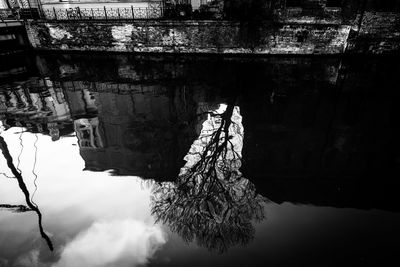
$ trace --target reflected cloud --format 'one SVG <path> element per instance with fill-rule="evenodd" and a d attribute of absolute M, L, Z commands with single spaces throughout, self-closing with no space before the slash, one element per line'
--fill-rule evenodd
<path fill-rule="evenodd" d="M 43 211 L 45 226 L 54 236 L 55 253 L 51 254 L 45 246 L 39 247 L 39 262 L 37 263 L 30 245 L 22 246 L 29 243 L 39 246 L 31 217 L 23 220 L 12 212 L 32 208 L 24 205 L 25 195 L 14 193 L 18 188 L 17 179 L 2 178 L 0 189 L 1 202 L 0 208 L 9 211 L 0 214 L 0 219 L 2 226 L 0 237 L 15 240 L 15 244 L 1 244 L 0 249 L 2 256 L 7 255 L 3 259 L 15 263 L 18 257 L 19 266 L 40 266 L 47 267 L 55 262 L 61 266 L 132 266 L 139 265 L 148 261 L 159 247 L 166 242 L 160 227 L 156 227 L 149 208 L 152 181 L 131 176 L 120 178 L 110 176 L 109 172 L 96 173 L 83 171 L 84 163 L 79 156 L 79 147 L 73 145 L 77 143 L 77 138 L 62 138 L 54 143 L 49 136 L 38 134 L 38 139 L 37 167 L 35 171 L 40 179 L 36 180 L 39 189 L 34 199 Z M 35 189 L 35 177 L 32 173 L 32 167 L 35 157 L 35 151 L 32 144 L 35 140 L 35 134 L 24 131 L 23 138 L 24 144 L 29 144 L 29 149 L 25 149 L 21 157 L 20 169 L 24 175 L 26 189 L 32 193 Z M 1 134 L 10 149 L 9 153 L 16 159 L 19 154 L 19 128 L 13 127 Z M 5 171 L 7 175 L 14 175 L 7 167 L 7 162 L 4 157 L 0 157 L 0 172 Z M 60 150 L 66 155 L 71 155 L 62 160 L 58 155 Z M 98 258 L 98 254 L 102 254 L 101 264 L 96 263 L 94 259 Z M 81 248 L 86 244 L 92 243 L 92 250 Z M 88 257 L 79 256 L 79 251 Z M 69 172 L 59 172 L 67 168 Z M 106 255 L 103 251 L 109 251 Z M 48 236 L 53 239 L 53 235 Z"/>
<path fill-rule="evenodd" d="M 29 252 L 16 259 L 16 261 L 15 266 L 32 267 L 44 267 L 49 265 L 41 263 L 39 259 L 40 255 L 40 251 L 38 250 L 33 250 Z"/>
<path fill-rule="evenodd" d="M 156 226 L 150 226 L 140 221 L 128 219 L 125 220 L 97 222 L 66 245 L 61 254 L 61 258 L 57 263 L 52 266 L 56 267 L 83 266 L 90 267 L 94 266 L 99 267 L 103 266 L 130 267 L 145 264 L 153 257 L 155 253 L 162 245 L 167 242 L 160 228 Z"/>

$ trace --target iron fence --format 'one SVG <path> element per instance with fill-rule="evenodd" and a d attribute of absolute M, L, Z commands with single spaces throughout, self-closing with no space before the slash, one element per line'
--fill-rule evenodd
<path fill-rule="evenodd" d="M 127 8 L 108 8 L 104 7 L 102 8 L 77 8 L 61 9 L 57 8 L 47 9 L 43 9 L 43 19 L 50 20 L 125 20 L 148 19 L 159 19 L 163 17 L 163 10 L 161 6 L 155 7 L 140 8 L 131 6 Z"/>
<path fill-rule="evenodd" d="M 0 21 L 11 20 L 16 20 L 17 18 L 16 14 L 13 13 L 11 9 L 0 9 Z"/>
<path fill-rule="evenodd" d="M 85 8 L 76 7 L 72 8 L 58 8 L 54 7 L 50 8 L 37 7 L 8 9 L 0 9 L 0 20 L 11 19 L 22 19 L 62 21 L 87 20 L 143 20 L 170 19 L 174 20 L 191 19 L 210 19 L 214 20 L 223 19 L 220 13 L 213 9 L 213 6 L 207 6 L 203 5 L 201 9 L 193 11 L 191 4 L 167 5 L 162 2 L 154 2 L 145 7 L 138 7 L 130 6 L 117 8 L 113 7 Z"/>
<path fill-rule="evenodd" d="M 41 14 L 38 8 L 20 8 L 16 9 L 0 9 L 0 21 L 13 20 L 37 19 L 41 19 Z"/>

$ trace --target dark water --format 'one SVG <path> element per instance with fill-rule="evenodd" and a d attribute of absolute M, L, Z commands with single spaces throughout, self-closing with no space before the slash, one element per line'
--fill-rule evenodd
<path fill-rule="evenodd" d="M 399 262 L 400 219 L 398 199 L 400 158 L 399 96 L 400 64 L 397 58 L 266 58 L 262 59 L 108 55 L 67 55 L 55 54 L 0 58 L 0 266 L 337 266 L 344 263 L 353 266 L 384 265 L 391 261 Z"/>

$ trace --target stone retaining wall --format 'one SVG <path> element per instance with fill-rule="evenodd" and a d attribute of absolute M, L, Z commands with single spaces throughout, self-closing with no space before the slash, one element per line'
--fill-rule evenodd
<path fill-rule="evenodd" d="M 148 21 L 126 22 L 102 22 L 96 21 L 74 22 L 38 22 L 30 21 L 26 26 L 32 46 L 37 49 L 62 50 L 142 52 L 169 52 L 192 53 L 243 53 L 266 54 L 336 54 L 344 51 L 351 26 L 344 25 L 328 24 L 317 25 L 313 24 L 275 24 L 267 22 L 254 24 L 225 21 Z"/>
<path fill-rule="evenodd" d="M 399 53 L 400 49 L 400 14 L 392 12 L 365 12 L 362 17 L 361 26 L 358 33 L 349 39 L 348 53 L 369 54 Z"/>
<path fill-rule="evenodd" d="M 309 55 L 313 54 L 372 53 L 391 53 L 400 51 L 400 15 L 396 13 L 366 12 L 347 24 L 334 20 L 330 23 L 322 23 L 312 20 L 295 20 L 274 22 L 194 21 L 107 21 L 75 21 L 69 22 L 27 21 L 26 27 L 31 44 L 35 49 L 80 51 L 152 52 L 175 53 L 221 53 L 244 54 L 294 54 Z"/>

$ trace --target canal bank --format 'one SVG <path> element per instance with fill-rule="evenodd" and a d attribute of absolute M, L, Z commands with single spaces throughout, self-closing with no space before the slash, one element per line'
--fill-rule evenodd
<path fill-rule="evenodd" d="M 268 21 L 249 22 L 231 21 L 191 20 L 179 21 L 163 20 L 111 21 L 38 21 L 28 20 L 25 25 L 32 48 L 39 50 L 126 52 L 196 53 L 259 54 L 298 54 L 302 55 L 323 54 L 369 54 L 398 53 L 400 48 L 400 17 L 399 13 L 377 12 L 368 12 L 350 22 L 344 22 L 335 19 L 327 20 L 319 20 L 315 18 L 290 18 L 278 22 Z"/>
<path fill-rule="evenodd" d="M 30 22 L 26 24 L 29 37 L 33 47 L 38 49 L 84 51 L 152 52 L 177 53 L 202 53 L 269 54 L 339 54 L 344 52 L 351 26 L 334 24 L 309 25 L 301 24 L 277 24 L 266 21 L 256 23 L 248 22 L 224 21 L 148 21 L 114 22 L 84 21 L 86 22 Z"/>
<path fill-rule="evenodd" d="M 82 5 L 46 4 L 39 8 L 23 8 L 18 11 L 7 9 L 0 12 L 1 20 L 16 19 L 23 22 L 29 40 L 25 47 L 48 51 L 87 51 L 145 53 L 173 53 L 267 55 L 309 55 L 374 54 L 398 54 L 400 50 L 400 2 L 396 0 L 386 4 L 374 0 L 358 1 L 354 0 L 342 1 L 313 0 L 295 1 L 271 1 L 258 7 L 256 1 L 251 3 L 233 4 L 223 1 L 224 5 L 212 7 L 205 3 L 201 9 L 195 9 L 189 5 L 167 5 L 153 0 L 145 7 L 115 3 Z M 0 41 L 5 38 L 0 32 Z"/>

